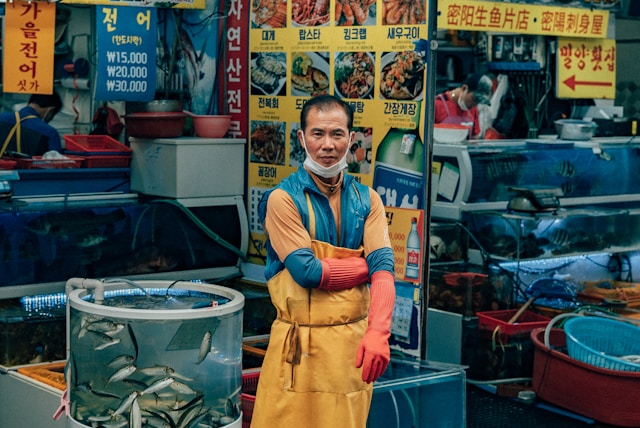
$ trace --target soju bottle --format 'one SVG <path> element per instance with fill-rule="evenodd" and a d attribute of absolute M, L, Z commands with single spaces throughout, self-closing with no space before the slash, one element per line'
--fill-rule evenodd
<path fill-rule="evenodd" d="M 411 221 L 411 225 L 406 245 L 406 262 L 405 277 L 409 279 L 417 279 L 419 276 L 421 260 L 420 254 L 421 250 L 419 234 L 417 228 L 417 218 L 413 217 Z"/>
<path fill-rule="evenodd" d="M 380 195 L 385 206 L 390 207 L 410 208 L 423 209 L 424 146 L 417 129 L 411 129 L 391 128 L 381 142 L 376 152 L 373 182 L 373 187 Z"/>

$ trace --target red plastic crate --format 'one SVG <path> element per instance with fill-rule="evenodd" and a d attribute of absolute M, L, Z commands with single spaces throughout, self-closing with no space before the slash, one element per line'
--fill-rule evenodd
<path fill-rule="evenodd" d="M 88 155 L 130 155 L 132 151 L 131 149 L 113 138 L 105 135 L 64 135 L 63 137 L 65 141 L 65 152 L 75 154 L 79 154 L 83 156 Z"/>
<path fill-rule="evenodd" d="M 28 159 L 17 159 L 17 169 L 58 169 L 77 168 L 81 168 L 85 159 L 83 157 L 64 155 L 67 157 L 63 159 L 43 159 L 42 156 L 34 156 Z"/>
<path fill-rule="evenodd" d="M 566 337 L 563 329 L 554 329 L 550 330 L 549 347 L 544 342 L 545 328 L 536 328 L 531 333 L 531 339 L 534 345 L 534 364 L 532 382 L 532 388 L 539 398 L 560 407 L 603 423 L 617 426 L 634 427 L 640 426 L 640 409 L 637 405 L 640 400 L 640 372 L 617 371 L 598 367 L 581 362 L 570 357 L 560 350 L 566 346 Z"/>
<path fill-rule="evenodd" d="M 515 323 L 509 324 L 508 322 L 518 310 L 501 310 L 495 311 L 480 312 L 476 313 L 478 320 L 478 326 L 479 330 L 486 330 L 492 332 L 499 326 L 499 333 L 503 336 L 513 336 L 520 333 L 527 333 L 536 328 L 545 327 L 552 319 L 538 314 L 532 311 L 524 311 Z"/>
<path fill-rule="evenodd" d="M 15 169 L 17 165 L 17 161 L 13 160 L 10 160 L 0 159 L 0 170 L 11 170 Z"/>
<path fill-rule="evenodd" d="M 112 168 L 129 167 L 131 160 L 131 156 L 86 156 L 84 166 L 87 168 Z"/>
<path fill-rule="evenodd" d="M 247 373 L 243 373 L 242 378 L 241 408 L 242 410 L 242 424 L 243 428 L 250 428 L 252 416 L 256 397 L 256 393 L 260 372 Z"/>

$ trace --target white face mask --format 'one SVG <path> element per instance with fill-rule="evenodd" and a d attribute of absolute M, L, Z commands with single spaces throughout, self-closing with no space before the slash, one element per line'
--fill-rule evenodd
<path fill-rule="evenodd" d="M 325 178 L 332 178 L 336 176 L 343 170 L 347 167 L 347 155 L 349 151 L 348 149 L 338 163 L 328 167 L 321 165 L 312 159 L 306 147 L 306 142 L 303 134 L 301 134 L 300 139 L 306 153 L 306 158 L 304 162 L 304 166 L 310 171 L 319 176 Z M 349 142 L 349 147 L 351 144 Z"/>
<path fill-rule="evenodd" d="M 464 111 L 468 111 L 469 109 L 464 100 L 464 96 L 466 95 L 467 91 L 468 90 L 464 90 L 462 94 L 458 97 L 457 103 L 459 108 Z"/>

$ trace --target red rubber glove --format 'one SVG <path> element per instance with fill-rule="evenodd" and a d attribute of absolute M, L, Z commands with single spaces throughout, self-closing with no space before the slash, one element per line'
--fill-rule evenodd
<path fill-rule="evenodd" d="M 362 381 L 369 383 L 374 381 L 384 373 L 390 360 L 390 352 L 388 340 L 390 336 L 390 329 L 393 309 L 395 302 L 395 285 L 393 275 L 386 271 L 380 271 L 373 274 L 370 288 L 371 302 L 368 317 L 368 328 L 358 348 L 356 358 L 356 368 L 362 367 Z"/>
<path fill-rule="evenodd" d="M 322 277 L 318 288 L 331 291 L 337 291 L 351 288 L 363 284 L 368 281 L 369 272 L 367 263 L 365 259 L 361 257 L 349 257 L 344 259 L 328 258 L 321 260 L 322 268 Z"/>

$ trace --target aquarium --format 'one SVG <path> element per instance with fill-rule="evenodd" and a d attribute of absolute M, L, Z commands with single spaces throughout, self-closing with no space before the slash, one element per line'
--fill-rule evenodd
<path fill-rule="evenodd" d="M 15 366 L 63 360 L 66 358 L 65 352 L 66 348 L 64 339 L 65 333 L 65 293 L 54 293 L 46 295 L 23 296 L 19 299 L 9 299 L 0 301 L 0 365 L 9 366 Z"/>
<path fill-rule="evenodd" d="M 241 425 L 242 322 L 244 296 L 236 290 L 206 283 L 181 281 L 131 281 L 122 279 L 100 280 L 73 278 L 67 282 L 68 306 L 68 357 L 66 370 L 70 409 L 69 421 L 71 427 L 117 425 L 140 426 L 144 420 L 147 426 L 174 426 L 233 427 Z"/>

